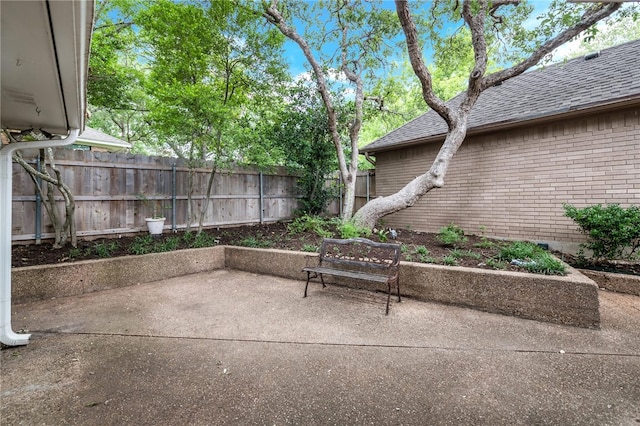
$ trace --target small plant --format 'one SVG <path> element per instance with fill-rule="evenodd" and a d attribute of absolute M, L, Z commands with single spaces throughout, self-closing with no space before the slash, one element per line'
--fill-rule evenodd
<path fill-rule="evenodd" d="M 415 252 L 416 253 L 420 255 L 427 255 L 429 254 L 429 250 L 424 246 L 421 245 L 416 247 Z"/>
<path fill-rule="evenodd" d="M 371 236 L 371 230 L 367 228 L 358 227 L 355 223 L 348 221 L 338 224 L 338 230 L 340 234 L 341 238 L 345 239 L 361 237 L 362 236 Z"/>
<path fill-rule="evenodd" d="M 80 248 L 74 247 L 69 250 L 69 257 L 73 259 L 74 258 L 76 258 L 82 255 L 82 251 Z"/>
<path fill-rule="evenodd" d="M 450 246 L 456 248 L 465 243 L 468 239 L 465 237 L 463 229 L 453 223 L 445 227 L 440 228 L 438 233 L 437 238 L 440 242 L 447 246 Z"/>
<path fill-rule="evenodd" d="M 378 238 L 380 242 L 386 242 L 388 239 L 389 231 L 385 229 L 380 229 L 377 233 Z"/>
<path fill-rule="evenodd" d="M 446 256 L 442 256 L 442 258 L 441 259 L 443 264 L 449 266 L 453 266 L 457 265 L 457 259 L 454 257 L 450 255 Z"/>
<path fill-rule="evenodd" d="M 115 251 L 119 248 L 119 244 L 115 241 L 98 243 L 94 245 L 94 249 L 97 255 L 102 258 L 107 258 L 112 256 Z"/>
<path fill-rule="evenodd" d="M 450 256 L 454 257 L 456 259 L 462 259 L 465 255 L 465 253 L 461 250 L 456 248 L 456 249 L 449 250 L 450 254 Z"/>
<path fill-rule="evenodd" d="M 136 197 L 141 201 L 144 207 L 145 215 L 150 218 L 157 219 L 163 218 L 165 210 L 169 209 L 170 207 L 164 205 L 164 199 L 152 199 L 143 194 L 138 194 Z"/>
<path fill-rule="evenodd" d="M 182 238 L 185 243 L 189 244 L 194 240 L 195 236 L 195 235 L 190 229 L 183 234 Z"/>
<path fill-rule="evenodd" d="M 564 263 L 555 258 L 547 252 L 537 245 L 529 242 L 524 242 L 516 241 L 505 246 L 501 250 L 498 256 L 499 260 L 512 263 L 523 268 L 529 272 L 550 275 L 566 275 L 566 268 Z"/>
<path fill-rule="evenodd" d="M 485 234 L 487 227 L 483 225 L 479 225 L 480 235 L 480 242 L 475 244 L 474 247 L 489 249 L 496 247 L 496 243 L 488 239 L 485 235 Z"/>
<path fill-rule="evenodd" d="M 147 235 L 143 236 L 139 236 L 135 238 L 129 249 L 132 254 L 140 255 L 149 253 L 153 252 L 154 240 L 151 235 Z"/>
<path fill-rule="evenodd" d="M 240 241 L 238 245 L 246 247 L 257 248 L 268 248 L 273 246 L 273 243 L 267 239 L 261 239 L 251 236 L 253 237 L 248 237 L 243 240 Z"/>
<path fill-rule="evenodd" d="M 410 252 L 410 247 L 408 245 L 404 244 L 402 244 L 401 247 L 401 252 L 402 254 L 406 254 Z"/>
<path fill-rule="evenodd" d="M 301 234 L 305 232 L 312 232 L 322 238 L 327 238 L 332 236 L 331 232 L 327 229 L 329 225 L 327 220 L 319 216 L 302 215 L 296 218 L 288 225 L 288 231 L 293 234 Z"/>
<path fill-rule="evenodd" d="M 180 242 L 180 238 L 176 236 L 171 236 L 173 237 L 168 237 L 162 241 L 155 244 L 154 251 L 157 252 L 164 252 L 173 251 L 178 249 Z"/>
<path fill-rule="evenodd" d="M 418 255 L 419 262 L 424 263 L 435 263 L 435 259 L 432 257 L 428 255 Z"/>
<path fill-rule="evenodd" d="M 218 241 L 212 236 L 204 232 L 199 232 L 201 233 L 197 233 L 189 245 L 193 248 L 198 248 L 211 247 L 216 245 Z"/>
<path fill-rule="evenodd" d="M 505 262 L 491 258 L 486 260 L 486 265 L 490 267 L 495 269 L 502 270 L 506 269 L 507 265 L 507 263 Z"/>
<path fill-rule="evenodd" d="M 317 245 L 309 244 L 304 244 L 302 248 L 303 251 L 306 252 L 316 252 L 318 251 L 318 247 Z"/>
<path fill-rule="evenodd" d="M 480 260 L 482 257 L 482 255 L 471 250 L 466 250 L 468 251 L 463 252 L 463 256 L 469 258 L 477 260 Z"/>

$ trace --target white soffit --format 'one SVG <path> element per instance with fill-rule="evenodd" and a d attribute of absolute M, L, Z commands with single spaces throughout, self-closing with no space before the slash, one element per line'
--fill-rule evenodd
<path fill-rule="evenodd" d="M 1 75 L 1 96 L 0 113 L 2 126 L 14 130 L 41 129 L 50 133 L 67 135 L 69 129 L 84 129 L 86 102 L 86 84 L 91 31 L 93 22 L 93 1 L 45 1 L 2 1 L 0 4 Z"/>

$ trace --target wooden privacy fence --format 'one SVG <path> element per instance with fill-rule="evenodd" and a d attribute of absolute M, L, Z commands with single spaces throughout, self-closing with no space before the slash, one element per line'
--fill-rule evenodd
<path fill-rule="evenodd" d="M 164 228 L 176 230 L 187 227 L 187 201 L 189 168 L 179 159 L 63 149 L 57 149 L 56 160 L 65 182 L 71 189 L 76 201 L 76 224 L 78 237 L 94 237 L 137 232 L 145 229 L 145 218 L 151 215 L 151 203 L 161 204 L 163 216 L 167 218 Z M 292 218 L 300 196 L 296 193 L 295 176 L 287 173 L 281 168 L 273 173 L 262 173 L 254 169 L 246 168 L 218 173 L 215 178 L 204 222 L 205 227 L 218 227 L 242 224 L 269 222 Z M 12 241 L 26 241 L 53 238 L 53 228 L 36 194 L 30 177 L 19 164 L 14 164 L 13 172 Z M 192 196 L 192 210 L 197 213 L 204 201 L 210 170 L 205 168 L 193 169 L 194 192 Z M 22 156 L 32 164 L 36 164 L 37 152 L 24 151 Z M 63 205 L 62 197 L 58 197 L 61 210 Z"/>

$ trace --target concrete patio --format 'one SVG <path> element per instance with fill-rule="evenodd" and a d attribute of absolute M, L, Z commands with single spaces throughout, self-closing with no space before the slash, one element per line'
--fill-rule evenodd
<path fill-rule="evenodd" d="M 405 298 L 402 303 L 392 302 L 390 316 L 384 316 L 385 295 L 331 286 L 323 290 L 319 284 L 311 285 L 309 298 L 302 299 L 303 281 L 222 269 L 143 284 L 14 306 L 13 328 L 33 333 L 30 345 L 2 350 L 1 424 L 168 425 L 396 424 L 510 424 L 638 425 L 640 416 L 640 297 L 600 291 L 601 330 L 550 324 Z"/>

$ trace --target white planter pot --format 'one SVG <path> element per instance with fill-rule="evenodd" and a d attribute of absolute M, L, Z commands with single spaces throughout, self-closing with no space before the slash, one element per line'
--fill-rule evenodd
<path fill-rule="evenodd" d="M 145 218 L 149 232 L 152 235 L 161 235 L 163 231 L 164 223 L 166 219 L 164 217 L 162 218 Z"/>

